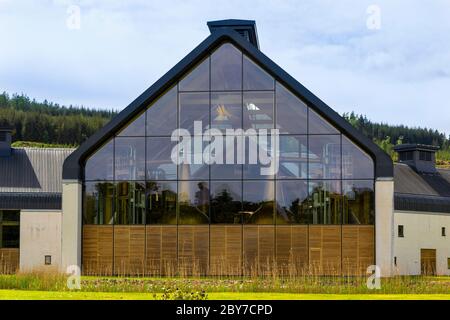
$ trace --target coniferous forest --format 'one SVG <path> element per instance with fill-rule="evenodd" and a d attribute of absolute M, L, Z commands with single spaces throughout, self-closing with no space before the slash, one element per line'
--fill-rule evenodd
<path fill-rule="evenodd" d="M 111 111 L 89 109 L 81 107 L 63 106 L 47 101 L 39 102 L 32 100 L 25 95 L 14 95 L 10 96 L 5 93 L 0 94 L 0 126 L 11 126 L 15 129 L 13 135 L 13 141 L 25 141 L 70 146 L 77 146 L 102 127 L 116 114 Z"/>
<path fill-rule="evenodd" d="M 81 107 L 63 106 L 47 101 L 39 102 L 24 95 L 9 95 L 4 93 L 0 95 L 0 126 L 12 126 L 14 130 L 13 140 L 16 146 L 77 146 L 102 127 L 114 116 L 117 112 Z M 351 112 L 343 115 L 346 120 L 376 143 L 395 159 L 394 146 L 401 143 L 417 143 L 441 146 L 437 157 L 440 164 L 450 161 L 450 138 L 443 133 L 433 129 L 372 122 L 364 116 Z"/>

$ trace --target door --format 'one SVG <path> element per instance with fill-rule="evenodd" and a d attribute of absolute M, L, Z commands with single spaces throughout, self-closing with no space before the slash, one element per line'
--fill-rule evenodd
<path fill-rule="evenodd" d="M 435 275 L 436 273 L 436 249 L 421 249 L 421 274 L 424 275 Z"/>

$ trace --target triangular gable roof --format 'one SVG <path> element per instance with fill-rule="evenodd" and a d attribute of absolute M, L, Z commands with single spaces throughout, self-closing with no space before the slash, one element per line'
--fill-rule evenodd
<path fill-rule="evenodd" d="M 337 113 L 291 76 L 238 33 L 228 28 L 223 28 L 215 31 L 163 76 L 137 98 L 107 124 L 88 139 L 64 161 L 63 174 L 63 180 L 81 180 L 83 175 L 82 164 L 88 156 L 131 120 L 175 83 L 199 62 L 221 44 L 227 41 L 233 44 L 269 73 L 279 82 L 305 102 L 310 107 L 337 128 L 372 157 L 375 163 L 375 174 L 376 178 L 385 177 L 393 177 L 393 164 L 391 158 L 371 140 L 359 132 Z"/>

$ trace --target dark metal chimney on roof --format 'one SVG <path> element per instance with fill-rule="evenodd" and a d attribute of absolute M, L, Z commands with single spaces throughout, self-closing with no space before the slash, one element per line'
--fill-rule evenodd
<path fill-rule="evenodd" d="M 0 127 L 0 157 L 9 157 L 11 154 L 11 150 L 12 134 L 13 128 L 9 127 Z"/>
<path fill-rule="evenodd" d="M 437 172 L 436 167 L 436 161 L 435 154 L 439 147 L 435 146 L 419 144 L 404 144 L 393 147 L 394 149 L 399 155 L 399 162 L 407 164 L 411 167 L 417 172 L 422 173 L 433 174 Z"/>
<path fill-rule="evenodd" d="M 259 49 L 259 44 L 255 20 L 247 20 L 229 19 L 226 20 L 210 21 L 207 24 L 211 33 L 215 32 L 217 30 L 225 28 L 231 29 L 237 32 L 256 47 Z"/>

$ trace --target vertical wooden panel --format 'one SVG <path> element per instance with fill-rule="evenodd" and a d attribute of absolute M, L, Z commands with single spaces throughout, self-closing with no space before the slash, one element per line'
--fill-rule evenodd
<path fill-rule="evenodd" d="M 210 270 L 209 274 L 214 275 L 240 275 L 242 271 L 242 226 L 228 225 L 211 225 L 210 230 L 210 260 L 211 258 L 210 266 Z"/>
<path fill-rule="evenodd" d="M 344 275 L 356 275 L 358 272 L 358 228 L 355 226 L 343 226 L 342 233 L 342 271 Z"/>
<path fill-rule="evenodd" d="M 258 226 L 258 242 L 259 266 L 260 274 L 269 274 L 274 267 L 275 257 L 275 227 L 272 225 L 265 226 Z"/>
<path fill-rule="evenodd" d="M 113 271 L 113 226 L 109 225 L 83 225 L 83 241 L 82 248 L 83 246 L 82 259 L 82 268 L 83 274 L 90 275 L 112 275 Z"/>
<path fill-rule="evenodd" d="M 374 258 L 375 250 L 375 227 L 367 225 L 368 226 L 358 226 L 358 273 L 362 275 L 366 275 L 367 267 L 375 264 L 375 256 Z"/>
<path fill-rule="evenodd" d="M 19 268 L 19 248 L 0 248 L 0 274 L 11 274 L 16 273 Z"/>
<path fill-rule="evenodd" d="M 156 226 L 147 225 L 146 228 L 146 274 L 155 276 L 164 275 L 171 276 L 176 274 L 177 270 L 177 226 L 169 226 L 171 225 L 163 226 L 160 225 Z"/>
<path fill-rule="evenodd" d="M 316 274 L 331 275 L 337 275 L 341 274 L 341 226 L 319 226 L 315 225 L 309 227 L 309 258 L 311 271 Z"/>
<path fill-rule="evenodd" d="M 293 225 L 293 226 L 286 225 L 276 227 L 276 255 L 277 269 L 284 274 L 295 275 L 303 273 L 308 262 L 308 226 Z"/>
<path fill-rule="evenodd" d="M 258 230 L 259 230 L 258 226 L 246 225 L 243 228 L 243 245 L 244 273 L 245 275 L 258 274 L 258 239 Z"/>
<path fill-rule="evenodd" d="M 342 254 L 343 274 L 348 275 L 357 275 L 361 276 L 366 274 L 367 267 L 374 264 L 374 226 L 347 225 L 342 227 Z"/>
<path fill-rule="evenodd" d="M 179 272 L 183 275 L 203 275 L 207 274 L 209 262 L 209 225 L 203 225 L 187 226 L 178 226 L 178 266 Z"/>
<path fill-rule="evenodd" d="M 116 225 L 114 228 L 114 273 L 117 275 L 144 275 L 145 255 L 144 247 L 145 243 L 145 226 L 129 225 L 125 226 Z"/>
<path fill-rule="evenodd" d="M 324 274 L 329 275 L 341 275 L 341 226 L 323 226 L 322 233 L 322 241 L 323 245 L 322 250 L 322 261 Z"/>
<path fill-rule="evenodd" d="M 274 266 L 275 252 L 275 227 L 272 225 L 245 225 L 243 228 L 243 236 L 244 274 L 268 274 Z"/>

